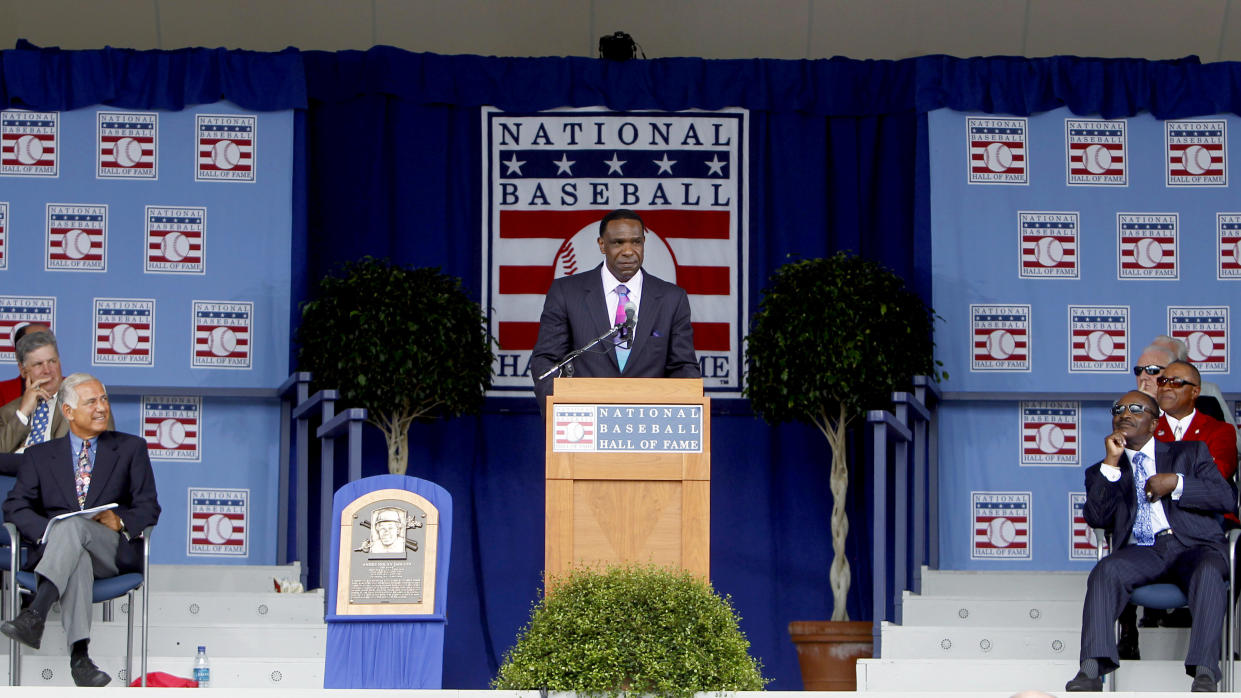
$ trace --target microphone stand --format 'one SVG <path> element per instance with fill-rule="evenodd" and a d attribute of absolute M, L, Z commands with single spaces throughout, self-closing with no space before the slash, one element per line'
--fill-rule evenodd
<path fill-rule="evenodd" d="M 539 376 L 537 380 L 541 381 L 567 365 L 573 360 L 593 347 L 597 344 L 611 338 L 623 330 L 631 330 L 628 323 L 620 323 L 610 329 L 606 332 L 580 348 L 571 352 L 557 364 L 543 374 Z M 631 338 L 624 341 L 632 342 Z"/>

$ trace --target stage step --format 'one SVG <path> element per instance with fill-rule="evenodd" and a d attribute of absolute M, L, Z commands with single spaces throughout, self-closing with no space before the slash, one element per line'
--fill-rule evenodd
<path fill-rule="evenodd" d="M 865 659 L 857 661 L 858 692 L 885 691 L 918 694 L 939 691 L 1003 691 L 1009 693 L 1031 689 L 1063 694 L 1065 684 L 1078 670 L 1078 660 L 1074 657 L 1056 660 L 1036 659 Z M 1185 674 L 1183 662 L 1174 660 L 1143 660 L 1134 662 L 1123 662 L 1116 676 L 1118 690 L 1131 696 L 1136 692 L 1188 692 L 1192 678 Z"/>
<path fill-rule="evenodd" d="M 1080 648 L 1080 625 L 1044 628 L 980 626 L 965 627 L 897 625 L 885 623 L 882 632 L 882 654 L 884 659 L 1035 659 L 1055 660 L 1078 657 Z M 1141 628 L 1139 635 L 1139 646 L 1142 658 L 1157 660 L 1183 659 L 1188 648 L 1189 632 L 1188 628 Z"/>
<path fill-rule="evenodd" d="M 1022 628 L 1080 627 L 1083 598 L 1071 599 L 1038 597 L 1020 598 L 984 598 L 955 595 L 951 596 L 920 596 L 905 592 L 903 599 L 903 625 L 962 627 L 979 625 Z"/>
<path fill-rule="evenodd" d="M 297 582 L 301 573 L 301 566 L 298 562 L 285 565 L 151 565 L 152 587 L 159 591 L 274 592 L 273 579 L 290 579 Z"/>
<path fill-rule="evenodd" d="M 232 625 L 192 625 L 186 624 L 164 625 L 155 623 L 149 629 L 152 654 L 193 654 L 198 645 L 206 645 L 210 656 L 231 657 L 266 656 L 320 658 L 324 657 L 326 644 L 326 626 L 321 624 L 317 627 L 304 624 L 268 624 L 261 627 Z M 66 637 L 58 617 L 50 617 L 39 650 L 22 647 L 21 655 L 54 655 L 67 653 Z M 123 654 L 127 631 L 126 622 L 92 624 L 91 633 L 92 647 L 117 648 Z M 134 626 L 134 653 L 139 654 L 141 646 L 141 633 L 139 625 Z M 1 643 L 0 654 L 7 655 L 9 643 L 6 638 Z"/>
<path fill-rule="evenodd" d="M 922 571 L 922 596 L 965 597 L 999 599 L 1084 599 L 1088 572 L 1041 571 L 1037 572 L 934 570 L 924 567 Z"/>
<path fill-rule="evenodd" d="M 319 689 L 323 687 L 323 659 L 283 657 L 218 657 L 211 655 L 212 688 L 236 689 L 243 688 Z M 21 675 L 22 687 L 65 687 L 74 685 L 69 672 L 67 655 L 28 655 L 23 653 Z M 184 655 L 149 657 L 148 672 L 159 671 L 185 678 L 192 678 L 194 651 Z M 114 679 L 108 688 L 126 685 L 124 655 L 92 655 L 92 659 Z M 7 688 L 9 666 L 6 658 L 0 673 Z M 140 661 L 135 654 L 133 669 L 135 677 L 140 671 Z"/>

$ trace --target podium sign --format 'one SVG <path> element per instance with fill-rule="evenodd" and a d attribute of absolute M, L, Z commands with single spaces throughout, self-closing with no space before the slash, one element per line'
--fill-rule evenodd
<path fill-rule="evenodd" d="M 710 448 L 710 399 L 704 396 L 700 379 L 645 379 L 557 378 L 549 400 L 546 442 L 546 572 L 551 578 L 582 564 L 652 563 L 686 569 L 705 579 L 709 576 Z"/>

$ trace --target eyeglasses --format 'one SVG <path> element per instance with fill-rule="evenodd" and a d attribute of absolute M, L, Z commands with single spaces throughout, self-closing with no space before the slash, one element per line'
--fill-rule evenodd
<path fill-rule="evenodd" d="M 1133 366 L 1133 372 L 1135 376 L 1139 376 L 1144 372 L 1149 375 L 1155 376 L 1162 372 L 1165 367 L 1163 366 L 1151 364 L 1152 365 L 1138 366 Z"/>
<path fill-rule="evenodd" d="M 1114 403 L 1110 409 L 1112 416 L 1118 416 L 1122 414 L 1127 410 L 1131 414 L 1138 415 L 1145 412 L 1155 413 L 1145 406 L 1140 404 L 1134 403 L 1126 404 Z"/>
<path fill-rule="evenodd" d="M 1186 385 L 1197 387 L 1199 387 L 1198 384 L 1191 382 L 1180 377 L 1159 376 L 1156 380 L 1157 384 L 1160 386 L 1170 385 L 1178 389 Z"/>

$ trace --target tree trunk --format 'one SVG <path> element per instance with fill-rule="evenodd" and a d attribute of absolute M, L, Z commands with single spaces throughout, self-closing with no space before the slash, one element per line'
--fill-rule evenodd
<path fill-rule="evenodd" d="M 824 417 L 824 422 L 819 427 L 828 440 L 831 453 L 831 465 L 829 480 L 832 497 L 832 509 L 830 523 L 833 552 L 833 559 L 830 567 L 829 580 L 833 595 L 833 609 L 831 621 L 848 621 L 847 598 L 851 582 L 851 569 L 846 556 L 845 547 L 849 529 L 846 508 L 849 477 L 846 443 L 846 429 L 848 421 L 843 405 L 835 419 Z"/>
<path fill-rule="evenodd" d="M 388 452 L 388 469 L 390 474 L 404 475 L 407 470 L 409 447 L 409 431 L 411 419 L 394 419 L 375 424 L 383 431 L 386 439 Z"/>

